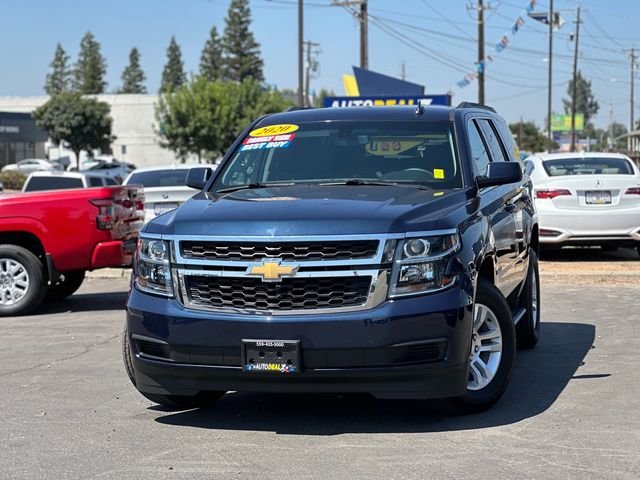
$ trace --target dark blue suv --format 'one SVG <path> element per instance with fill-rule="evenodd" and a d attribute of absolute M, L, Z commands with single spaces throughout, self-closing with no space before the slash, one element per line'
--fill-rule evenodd
<path fill-rule="evenodd" d="M 143 228 L 138 246 L 123 338 L 124 361 L 131 381 L 146 398 L 168 407 L 187 408 L 209 404 L 228 391 L 287 392 L 368 392 L 380 398 L 440 398 L 455 413 L 477 412 L 492 406 L 507 388 L 517 347 L 532 348 L 539 338 L 538 228 L 529 179 L 523 175 L 517 148 L 505 121 L 490 108 L 464 103 L 457 107 L 388 107 L 296 110 L 259 118 L 236 140 L 216 170 L 201 168 L 191 169 L 186 183 L 202 190 L 180 208 L 156 218 Z"/>

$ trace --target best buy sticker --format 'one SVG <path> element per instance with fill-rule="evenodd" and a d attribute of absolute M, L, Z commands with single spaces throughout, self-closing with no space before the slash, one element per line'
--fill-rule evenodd
<path fill-rule="evenodd" d="M 299 125 L 289 124 L 279 124 L 277 125 L 272 125 L 259 128 L 254 130 L 249 133 L 249 136 L 254 137 L 263 137 L 267 136 L 288 134 L 289 133 L 294 132 L 299 129 Z"/>
<path fill-rule="evenodd" d="M 295 134 L 285 134 L 283 135 L 273 135 L 258 137 L 249 137 L 245 138 L 242 144 L 247 145 L 258 143 L 274 142 L 289 141 L 293 140 L 295 138 Z"/>

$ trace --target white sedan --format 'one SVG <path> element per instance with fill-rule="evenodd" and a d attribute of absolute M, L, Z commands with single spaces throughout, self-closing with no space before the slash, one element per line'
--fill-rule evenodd
<path fill-rule="evenodd" d="M 144 186 L 145 204 L 145 223 L 159 215 L 175 209 L 199 191 L 185 185 L 186 177 L 190 168 L 204 166 L 200 164 L 180 164 L 176 165 L 141 168 L 134 171 L 124 180 L 123 185 L 136 184 Z"/>
<path fill-rule="evenodd" d="M 3 167 L 1 171 L 3 172 L 10 171 L 16 171 L 25 174 L 29 174 L 36 171 L 60 171 L 64 169 L 60 164 L 38 159 L 24 159 L 14 164 L 10 164 Z"/>
<path fill-rule="evenodd" d="M 538 154 L 525 159 L 525 170 L 530 173 L 534 189 L 535 203 L 539 218 L 539 242 L 548 246 L 579 245 L 598 245 L 604 247 L 633 246 L 638 247 L 640 243 L 640 171 L 631 159 L 622 154 L 600 153 L 565 153 L 561 154 Z"/>

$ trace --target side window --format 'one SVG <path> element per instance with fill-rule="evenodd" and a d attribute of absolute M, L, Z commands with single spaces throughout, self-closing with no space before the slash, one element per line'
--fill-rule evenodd
<path fill-rule="evenodd" d="M 502 139 L 506 149 L 507 154 L 511 159 L 512 161 L 516 161 L 522 165 L 524 170 L 525 166 L 518 147 L 513 134 L 510 129 L 506 122 L 503 118 L 499 118 L 495 121 L 495 125 Z"/>
<path fill-rule="evenodd" d="M 106 185 L 110 186 L 113 185 L 118 185 L 118 183 L 116 181 L 109 177 L 106 177 L 105 180 Z"/>
<path fill-rule="evenodd" d="M 99 187 L 103 186 L 101 179 L 102 178 L 96 177 L 88 177 L 90 187 Z"/>
<path fill-rule="evenodd" d="M 508 161 L 508 158 L 505 158 L 504 147 L 494 128 L 487 119 L 479 119 L 477 121 L 486 141 L 492 157 L 493 161 L 499 162 Z"/>
<path fill-rule="evenodd" d="M 469 140 L 472 158 L 476 175 L 486 175 L 488 164 L 491 161 L 484 142 L 481 136 L 475 121 L 470 121 L 468 124 Z"/>

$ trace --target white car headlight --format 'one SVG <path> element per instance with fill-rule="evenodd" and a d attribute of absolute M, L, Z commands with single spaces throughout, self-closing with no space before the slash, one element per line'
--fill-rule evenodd
<path fill-rule="evenodd" d="M 139 238 L 137 247 L 134 266 L 134 281 L 137 288 L 142 291 L 146 292 L 170 297 L 174 295 L 171 276 L 170 261 L 170 246 L 168 242 L 156 239 Z"/>
<path fill-rule="evenodd" d="M 451 234 L 427 236 L 416 238 L 409 238 L 398 242 L 394 258 L 390 285 L 389 298 L 393 298 L 430 292 L 444 288 L 452 284 L 454 280 L 453 275 L 447 275 L 446 269 L 450 256 L 460 250 L 460 239 L 457 232 Z"/>

